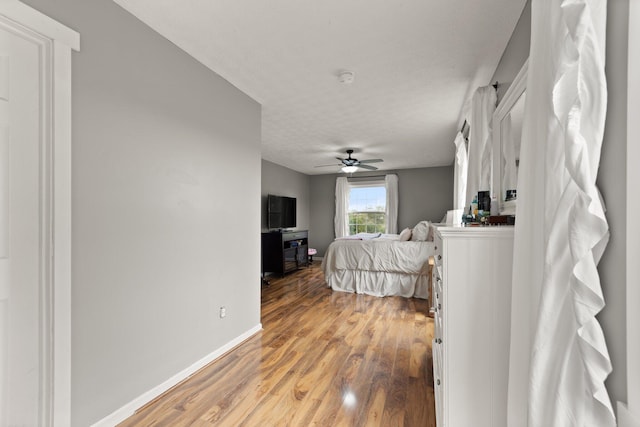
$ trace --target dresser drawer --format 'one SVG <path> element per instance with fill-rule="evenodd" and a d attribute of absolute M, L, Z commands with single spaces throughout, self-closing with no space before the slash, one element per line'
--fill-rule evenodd
<path fill-rule="evenodd" d="M 435 266 L 434 269 L 434 273 L 433 277 L 434 283 L 434 289 L 437 293 L 438 292 L 442 293 L 444 286 L 443 288 L 442 271 L 442 267 L 440 266 Z"/>
<path fill-rule="evenodd" d="M 309 238 L 308 237 L 308 232 L 306 231 L 301 231 L 297 232 L 293 232 L 283 233 L 283 240 L 286 241 Z"/>
<path fill-rule="evenodd" d="M 442 318 L 440 312 L 436 312 L 436 314 L 434 317 L 434 341 L 437 341 L 438 345 L 442 343 L 443 333 L 442 327 L 443 323 L 442 322 Z"/>
<path fill-rule="evenodd" d="M 434 396 L 436 413 L 436 419 L 443 419 L 444 393 L 444 386 L 445 388 L 442 361 L 442 352 L 441 347 L 434 338 L 432 343 L 433 367 Z"/>
<path fill-rule="evenodd" d="M 443 244 L 442 239 L 440 235 L 436 233 L 434 237 L 434 254 L 435 266 L 441 266 L 442 264 Z"/>

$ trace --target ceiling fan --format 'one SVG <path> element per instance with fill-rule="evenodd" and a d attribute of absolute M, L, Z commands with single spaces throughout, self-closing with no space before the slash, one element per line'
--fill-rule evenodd
<path fill-rule="evenodd" d="M 358 168 L 370 170 L 377 170 L 378 168 L 374 166 L 369 165 L 369 163 L 374 163 L 383 162 L 383 159 L 374 159 L 360 160 L 351 157 L 351 153 L 352 155 L 355 150 L 349 149 L 345 151 L 349 156 L 346 158 L 335 157 L 342 163 L 338 165 L 342 167 L 342 171 L 346 173 L 351 173 L 356 172 Z M 335 166 L 335 163 L 330 165 L 320 165 L 314 167 L 320 167 Z"/>

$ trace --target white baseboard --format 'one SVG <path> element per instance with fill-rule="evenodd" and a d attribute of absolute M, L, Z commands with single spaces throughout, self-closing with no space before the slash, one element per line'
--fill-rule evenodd
<path fill-rule="evenodd" d="M 263 329 L 262 325 L 258 324 L 249 330 L 224 345 L 180 372 L 174 375 L 162 383 L 150 390 L 144 393 L 107 416 L 93 424 L 92 427 L 113 427 L 120 423 L 134 414 L 137 409 L 143 406 L 199 370 Z"/>
<path fill-rule="evenodd" d="M 639 414 L 634 414 L 630 412 L 626 404 L 621 402 L 617 402 L 617 415 L 618 427 L 640 427 L 640 418 L 638 418 Z"/>

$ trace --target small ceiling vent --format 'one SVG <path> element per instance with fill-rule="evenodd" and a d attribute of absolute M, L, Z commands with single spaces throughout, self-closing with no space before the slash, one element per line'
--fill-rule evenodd
<path fill-rule="evenodd" d="M 347 84 L 345 85 L 351 84 L 353 83 L 355 75 L 353 71 L 342 71 L 338 76 L 338 81 L 342 84 Z"/>

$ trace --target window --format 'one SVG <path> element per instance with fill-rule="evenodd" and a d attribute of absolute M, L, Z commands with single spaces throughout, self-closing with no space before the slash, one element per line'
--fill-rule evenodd
<path fill-rule="evenodd" d="M 349 220 L 349 234 L 351 235 L 363 232 L 370 233 L 386 233 L 386 190 L 384 182 L 376 181 L 369 181 L 356 183 L 350 182 L 348 218 Z"/>
<path fill-rule="evenodd" d="M 368 229 L 379 229 L 386 233 L 392 234 L 397 233 L 398 195 L 398 176 L 394 174 L 386 174 L 384 180 L 360 181 L 348 181 L 346 177 L 337 177 L 335 194 L 336 208 L 334 220 L 334 227 L 336 239 Z M 384 227 L 376 227 L 381 219 L 384 219 Z M 364 188 L 364 194 L 354 190 L 359 188 Z M 375 218 L 375 213 L 384 215 Z M 367 215 L 354 215 L 361 212 Z M 350 196 L 353 189 L 353 201 Z"/>

